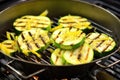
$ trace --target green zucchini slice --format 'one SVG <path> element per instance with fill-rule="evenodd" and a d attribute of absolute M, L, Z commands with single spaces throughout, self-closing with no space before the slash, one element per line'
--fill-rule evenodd
<path fill-rule="evenodd" d="M 64 51 L 63 56 L 67 63 L 74 65 L 81 64 L 83 64 L 88 63 L 92 61 L 94 56 L 94 52 L 92 48 L 86 43 L 83 44 L 83 45 L 78 48 L 74 50 L 68 50 Z"/>
<path fill-rule="evenodd" d="M 80 29 L 74 28 L 63 28 L 59 29 L 56 29 L 58 30 L 54 31 L 51 37 L 54 45 L 59 48 L 66 49 L 73 49 L 77 48 L 84 43 L 85 38 L 86 34 L 81 31 Z"/>
<path fill-rule="evenodd" d="M 87 19 L 80 16 L 68 15 L 66 16 L 64 16 L 60 18 L 58 22 L 60 26 L 61 25 L 64 27 L 75 27 L 83 30 L 88 29 L 90 28 L 91 30 L 91 28 L 90 24 L 91 24 Z"/>
<path fill-rule="evenodd" d="M 0 48 L 1 52 L 9 56 L 10 56 L 15 52 L 16 52 L 18 48 L 17 47 L 16 42 L 13 40 L 4 40 L 4 41 L 0 43 Z"/>
<path fill-rule="evenodd" d="M 86 41 L 94 50 L 98 52 L 100 56 L 105 55 L 106 52 L 110 52 L 111 51 L 115 48 L 116 44 L 116 42 L 109 36 L 103 33 L 93 32 L 95 33 L 91 33 L 87 35 L 85 43 Z"/>
<path fill-rule="evenodd" d="M 30 30 L 28 29 L 35 28 L 41 28 L 46 30 L 50 30 L 51 28 L 51 21 L 48 17 L 44 16 L 37 16 L 29 15 L 25 15 L 27 16 L 23 16 L 20 18 L 16 19 L 14 23 L 13 22 L 13 26 L 15 26 L 15 29 L 19 31 Z"/>
<path fill-rule="evenodd" d="M 51 55 L 51 63 L 54 65 L 64 65 L 65 63 L 65 61 L 63 57 L 62 57 L 64 50 L 61 50 L 60 48 L 56 48 L 58 49 L 55 49 L 53 53 Z"/>
<path fill-rule="evenodd" d="M 33 52 L 37 51 L 41 51 L 45 49 L 46 49 L 46 48 L 49 44 L 50 40 L 48 35 L 48 31 L 40 29 L 41 28 L 34 28 L 32 29 L 23 31 L 18 37 L 17 42 L 19 46 L 23 53 L 25 53 L 27 56 L 28 54 L 26 53 Z"/>

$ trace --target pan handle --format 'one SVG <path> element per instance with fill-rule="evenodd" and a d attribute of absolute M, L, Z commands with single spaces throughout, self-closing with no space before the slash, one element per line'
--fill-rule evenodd
<path fill-rule="evenodd" d="M 99 67 L 103 68 L 107 68 L 111 67 L 120 62 L 120 60 L 118 60 L 108 65 L 104 65 L 100 63 L 102 63 L 102 59 L 96 62 L 96 63 Z M 112 55 L 115 53 L 120 52 L 120 47 L 115 51 L 114 51 Z M 110 56 L 109 55 L 109 57 L 110 57 Z"/>
<path fill-rule="evenodd" d="M 111 67 L 120 62 L 120 60 L 116 61 L 115 62 L 108 65 L 105 65 L 101 64 L 102 60 L 98 61 L 95 63 L 102 68 L 107 68 Z"/>
<path fill-rule="evenodd" d="M 13 71 L 21 77 L 25 79 L 27 79 L 38 74 L 43 72 L 47 70 L 47 68 L 45 68 L 38 70 L 37 71 L 32 73 L 28 75 L 24 75 L 18 70 L 11 66 L 10 64 L 14 62 L 16 60 L 12 60 L 8 62 L 3 59 L 0 61 L 4 66 L 5 66 L 12 70 Z"/>

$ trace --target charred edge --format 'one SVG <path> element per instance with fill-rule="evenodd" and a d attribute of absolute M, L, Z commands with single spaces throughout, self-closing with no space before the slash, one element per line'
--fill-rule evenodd
<path fill-rule="evenodd" d="M 88 43 L 91 44 L 92 44 L 94 40 L 95 40 L 101 36 L 101 34 L 100 34 L 94 38 L 91 42 Z"/>

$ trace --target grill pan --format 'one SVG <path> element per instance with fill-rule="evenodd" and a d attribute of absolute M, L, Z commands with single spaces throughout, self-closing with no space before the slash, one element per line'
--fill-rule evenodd
<path fill-rule="evenodd" d="M 59 0 L 61 1 L 53 0 L 31 0 L 23 2 L 22 2 L 9 7 L 6 9 L 0 12 L 0 38 L 3 39 L 3 35 L 5 35 L 5 32 L 10 30 L 14 28 L 13 27 L 12 25 L 15 19 L 24 15 L 38 15 L 42 12 L 47 9 L 49 12 L 48 17 L 55 22 L 56 22 L 56 17 L 57 19 L 60 18 L 62 16 L 69 14 L 75 15 L 79 15 L 84 17 L 90 20 L 91 22 L 97 29 L 98 30 L 102 32 L 112 36 L 117 43 L 117 47 L 115 51 L 106 56 L 92 61 L 92 62 L 85 64 L 74 65 L 60 66 L 51 65 L 48 60 L 44 59 L 40 60 L 44 63 L 37 63 L 33 61 L 26 60 L 20 59 L 19 55 L 15 57 L 11 57 L 4 54 L 8 59 L 9 57 L 11 61 L 7 62 L 3 60 L 1 60 L 1 63 L 6 66 L 13 70 L 15 72 L 22 77 L 27 79 L 28 78 L 39 73 L 40 74 L 45 76 L 47 74 L 46 78 L 47 77 L 52 77 L 56 78 L 61 77 L 59 78 L 66 77 L 72 77 L 78 75 L 78 74 L 82 76 L 86 74 L 83 73 L 86 73 L 96 64 L 104 68 L 107 67 L 109 67 L 116 63 L 120 62 L 120 61 L 118 61 L 112 64 L 107 66 L 102 66 L 104 65 L 100 64 L 101 60 L 106 59 L 110 56 L 114 54 L 119 51 L 120 39 L 120 20 L 114 15 L 108 11 L 104 9 L 99 7 L 92 4 L 81 1 L 69 0 Z M 23 69 L 26 74 L 23 74 L 10 65 L 13 64 L 17 65 L 18 61 L 20 66 L 21 64 L 23 68 L 24 65 L 24 69 Z M 34 71 L 36 72 L 32 73 L 30 72 Z M 52 48 L 52 46 L 49 47 Z M 32 74 L 27 74 L 30 73 L 31 73 Z M 48 57 L 49 59 L 49 56 Z"/>

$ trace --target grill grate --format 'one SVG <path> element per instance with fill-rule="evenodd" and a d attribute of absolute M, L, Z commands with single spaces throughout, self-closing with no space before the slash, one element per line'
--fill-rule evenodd
<path fill-rule="evenodd" d="M 51 49 L 53 51 L 55 49 L 51 44 L 45 51 L 41 52 L 42 58 L 38 58 L 36 55 L 32 54 L 30 56 L 26 56 L 22 53 L 17 52 L 13 55 L 16 59 L 17 58 L 21 60 L 25 60 L 33 62 L 40 64 L 45 64 L 50 65 L 50 61 Z M 93 21 L 89 20 L 92 24 L 92 25 L 94 28 L 92 31 L 96 30 L 97 31 L 104 33 L 113 37 L 111 34 L 112 34 L 112 31 L 106 28 L 101 25 L 98 24 Z M 53 18 L 52 22 L 53 21 L 54 22 L 52 26 L 53 27 L 58 25 L 57 21 L 58 21 L 59 18 Z M 13 29 L 9 29 L 11 30 L 7 30 L 12 32 L 15 30 Z M 3 37 L 5 37 L 5 36 L 4 34 Z M 3 39 L 3 38 L 2 37 L 2 39 Z M 7 38 L 5 38 L 5 39 L 6 39 Z"/>
<path fill-rule="evenodd" d="M 12 56 L 14 57 L 21 60 L 25 60 L 33 62 L 40 64 L 44 64 L 51 65 L 50 61 L 51 49 L 52 51 L 56 48 L 55 47 L 54 48 L 51 44 L 47 49 L 42 52 L 41 51 L 42 58 L 38 58 L 36 55 L 32 54 L 29 55 L 31 56 L 27 56 L 22 53 L 18 52 L 17 52 Z M 95 22 L 91 20 L 89 20 L 91 23 L 93 27 L 92 31 L 96 30 L 96 31 L 104 33 L 112 37 L 114 37 L 112 35 L 112 31 L 99 24 L 98 24 Z M 54 18 L 52 19 L 53 23 L 52 27 L 56 26 L 59 24 L 57 22 L 59 18 Z M 14 28 L 12 28 L 9 30 L 7 31 L 13 32 L 14 30 Z M 4 38 L 1 39 L 6 39 L 5 33 L 3 36 Z"/>
<path fill-rule="evenodd" d="M 105 69 L 106 71 L 107 72 L 118 79 L 119 80 L 120 80 L 120 63 L 117 64 L 109 68 Z M 116 61 L 120 60 L 120 53 L 119 52 L 109 57 L 109 58 L 106 62 L 102 63 L 105 65 L 110 64 Z"/>

